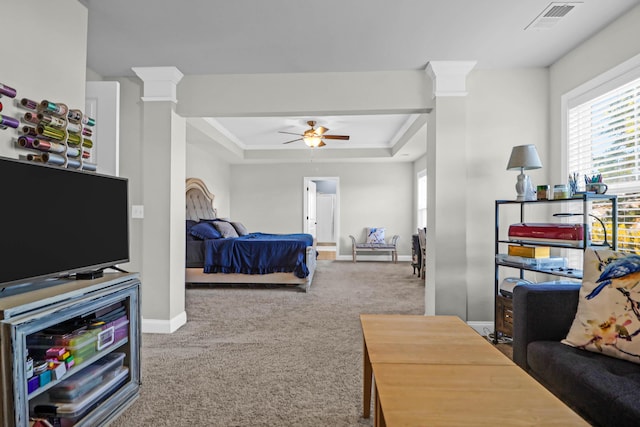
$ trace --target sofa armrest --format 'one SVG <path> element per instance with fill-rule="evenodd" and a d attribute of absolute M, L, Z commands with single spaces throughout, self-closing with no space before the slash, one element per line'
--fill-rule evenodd
<path fill-rule="evenodd" d="M 533 284 L 526 284 L 515 286 L 513 293 L 513 361 L 524 369 L 528 371 L 527 356 L 527 347 L 530 342 L 543 340 L 548 341 L 559 341 L 565 338 L 574 319 L 577 308 L 580 283 L 574 284 L 551 284 L 547 285 Z"/>

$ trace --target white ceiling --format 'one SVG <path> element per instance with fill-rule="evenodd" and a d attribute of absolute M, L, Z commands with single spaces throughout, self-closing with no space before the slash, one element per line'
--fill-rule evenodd
<path fill-rule="evenodd" d="M 423 70 L 430 60 L 477 60 L 477 68 L 547 67 L 636 4 L 639 0 L 585 0 L 565 3 L 577 6 L 549 29 L 524 29 L 552 3 L 547 0 L 246 0 L 80 0 L 89 9 L 88 50 L 88 67 L 105 77 L 133 76 L 132 67 L 173 65 L 186 74 L 343 72 L 405 70 Z M 302 132 L 307 128 L 306 121 L 313 120 L 330 129 L 330 133 L 351 135 L 351 141 L 329 141 L 333 152 L 388 147 L 398 141 L 414 117 L 393 115 L 372 116 L 233 118 L 214 118 L 209 121 L 225 134 L 243 150 L 267 149 L 288 151 L 306 149 L 303 143 L 281 144 L 289 139 L 278 131 Z M 411 160 L 427 147 L 403 147 L 392 160 Z"/>

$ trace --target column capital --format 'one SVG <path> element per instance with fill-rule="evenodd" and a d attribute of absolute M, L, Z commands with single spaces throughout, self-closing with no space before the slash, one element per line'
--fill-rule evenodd
<path fill-rule="evenodd" d="M 433 83 L 433 97 L 446 96 L 467 96 L 466 85 L 466 78 L 468 74 L 476 65 L 477 61 L 431 61 L 427 64 L 426 71 Z"/>
<path fill-rule="evenodd" d="M 146 102 L 161 101 L 171 101 L 177 104 L 176 91 L 176 87 L 178 83 L 183 77 L 183 73 L 179 71 L 176 67 L 170 66 L 165 67 L 132 67 L 133 71 L 144 83 L 142 100 Z"/>

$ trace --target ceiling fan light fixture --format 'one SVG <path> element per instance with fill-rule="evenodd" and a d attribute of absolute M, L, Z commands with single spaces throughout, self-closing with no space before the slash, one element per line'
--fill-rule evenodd
<path fill-rule="evenodd" d="M 306 145 L 312 148 L 317 148 L 315 147 L 321 146 L 320 145 L 322 141 L 321 137 L 317 136 L 318 135 L 314 135 L 312 136 L 307 136 L 303 137 L 303 141 L 304 141 Z"/>

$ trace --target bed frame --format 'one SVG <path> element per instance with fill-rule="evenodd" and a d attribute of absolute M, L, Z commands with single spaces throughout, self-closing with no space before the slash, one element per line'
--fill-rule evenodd
<path fill-rule="evenodd" d="M 307 292 L 310 288 L 316 267 L 316 249 L 315 245 L 306 248 L 306 263 L 310 274 L 305 278 L 298 278 L 292 273 L 273 273 L 258 275 L 235 273 L 204 273 L 202 268 L 186 268 L 185 284 L 267 284 L 294 285 Z M 207 188 L 204 182 L 197 178 L 187 178 L 186 183 L 186 219 L 197 221 L 201 219 L 217 219 L 217 211 L 213 206 L 214 196 Z"/>

